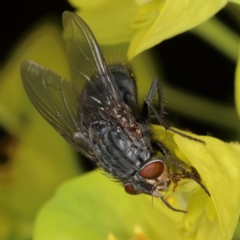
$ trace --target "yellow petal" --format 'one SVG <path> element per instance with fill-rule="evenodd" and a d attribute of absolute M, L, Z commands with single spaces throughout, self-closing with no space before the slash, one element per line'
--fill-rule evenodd
<path fill-rule="evenodd" d="M 78 8 L 77 13 L 87 24 L 95 35 L 98 42 L 103 45 L 123 43 L 124 42 L 129 42 L 132 37 L 133 32 L 130 26 L 134 19 L 137 12 L 137 5 L 131 0 L 111 1 L 113 0 L 102 1 L 97 4 L 92 6 L 92 8 L 88 8 L 90 1 L 78 1 L 74 1 L 74 6 Z"/>
<path fill-rule="evenodd" d="M 191 163 L 198 171 L 210 192 L 211 194 L 211 198 L 216 209 L 222 231 L 227 240 L 233 235 L 240 213 L 240 205 L 235 203 L 240 201 L 240 193 L 238 183 L 239 183 L 240 165 L 239 159 L 240 155 L 240 144 L 226 143 L 212 137 L 201 137 L 201 139 L 205 141 L 205 145 L 198 143 L 193 144 L 191 140 L 185 139 L 183 142 L 182 137 L 175 135 L 174 138 L 181 151 L 182 151 Z M 206 213 L 210 221 L 215 220 L 215 212 L 209 213 L 206 208 Z M 210 208 L 210 212 L 214 209 Z"/>
<path fill-rule="evenodd" d="M 113 234 L 109 234 L 106 240 L 117 240 L 114 236 Z"/>
<path fill-rule="evenodd" d="M 69 0 L 70 4 L 76 8 L 79 8 L 90 9 L 102 7 L 100 6 L 108 2 L 108 0 L 97 0 L 85 1 L 73 0 Z"/>
<path fill-rule="evenodd" d="M 133 236 L 132 240 L 148 240 L 149 238 L 148 239 L 144 232 L 142 228 L 139 226 L 135 226 L 134 231 L 134 238 Z"/>
<path fill-rule="evenodd" d="M 160 3 L 159 8 L 159 15 L 156 20 L 152 26 L 141 29 L 135 33 L 131 42 L 129 50 L 128 55 L 130 59 L 138 54 L 143 51 L 150 48 L 166 39 L 170 38 L 178 34 L 188 30 L 200 24 L 205 21 L 212 16 L 222 8 L 228 2 L 225 0 L 215 0 L 207 1 L 197 0 L 193 1 L 191 0 L 174 2 L 169 0 L 167 0 L 163 7 Z"/>
<path fill-rule="evenodd" d="M 128 57 L 131 59 L 138 54 L 145 50 L 150 48 L 164 40 L 195 27 L 208 19 L 224 7 L 228 0 L 213 0 L 209 1 L 197 0 L 188 0 L 175 2 L 168 0 L 154 0 L 150 1 L 138 0 L 128 0 L 116 1 L 108 0 L 94 1 L 90 3 L 86 1 L 71 0 L 70 2 L 78 9 L 77 12 L 87 23 L 95 35 L 100 44 L 115 44 L 125 42 L 130 42 L 130 47 L 128 53 Z"/>
<path fill-rule="evenodd" d="M 185 230 L 181 233 L 186 237 L 183 239 L 192 239 L 192 234 L 197 233 L 198 235 L 198 239 L 204 239 L 204 234 L 209 231 L 211 232 L 213 238 L 218 233 L 218 239 L 231 239 L 237 224 L 240 212 L 240 205 L 235 203 L 240 201 L 240 194 L 238 182 L 240 181 L 240 145 L 237 143 L 226 143 L 213 137 L 203 136 L 199 136 L 188 133 L 187 134 L 205 141 L 205 145 L 169 132 L 165 133 L 161 131 L 159 126 L 154 126 L 154 131 L 158 140 L 164 142 L 170 150 L 172 154 L 188 164 L 196 168 L 203 182 L 210 192 L 211 196 L 209 198 L 200 187 L 195 184 L 195 189 L 190 190 L 192 194 L 189 200 L 188 213 L 184 217 L 183 223 Z M 172 136 L 178 147 L 174 146 L 171 141 Z M 198 232 L 197 228 L 204 228 L 204 231 Z M 183 186 L 181 186 L 181 191 L 183 191 Z"/>
<path fill-rule="evenodd" d="M 211 239 L 226 240 L 231 240 L 237 223 L 240 211 L 239 203 L 240 199 L 239 183 L 240 179 L 240 148 L 238 144 L 226 143 L 214 138 L 195 136 L 205 141 L 206 145 L 168 132 L 157 126 L 152 126 L 157 139 L 167 145 L 173 156 L 177 157 L 195 167 L 201 176 L 203 182 L 212 194 L 210 198 L 200 186 L 191 180 L 182 180 L 175 192 L 171 192 L 172 186 L 164 197 L 175 207 L 188 210 L 187 214 L 173 212 L 160 202 L 147 196 L 128 196 L 120 186 L 98 173 L 94 172 L 73 180 L 61 186 L 53 199 L 43 208 L 38 216 L 35 231 L 35 236 L 37 240 L 57 239 L 63 235 L 74 240 L 78 235 L 85 239 L 104 239 L 111 234 L 118 239 L 132 239 L 132 230 L 135 226 L 135 234 L 133 239 L 166 239 L 203 240 L 207 238 Z"/>

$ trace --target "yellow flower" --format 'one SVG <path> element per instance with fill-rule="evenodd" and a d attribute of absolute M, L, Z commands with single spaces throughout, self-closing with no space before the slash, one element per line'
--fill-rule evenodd
<path fill-rule="evenodd" d="M 158 0 L 123 0 L 119 1 L 107 0 L 94 0 L 90 2 L 81 0 L 68 0 L 72 5 L 78 9 L 77 12 L 88 24 L 96 36 L 100 44 L 114 44 L 126 42 L 130 42 L 128 53 L 128 57 L 131 59 L 138 54 L 145 50 L 150 48 L 166 39 L 170 38 L 178 34 L 188 30 L 202 23 L 211 17 L 227 4 L 228 0 L 186 0 L 182 1 Z"/>
<path fill-rule="evenodd" d="M 74 179 L 61 186 L 54 197 L 40 212 L 36 221 L 34 237 L 35 240 L 46 240 L 59 239 L 63 236 L 67 239 L 160 239 L 180 239 L 189 240 L 220 239 L 231 240 L 238 220 L 240 209 L 240 193 L 239 189 L 240 173 L 240 145 L 232 143 L 226 143 L 211 137 L 197 137 L 205 141 L 205 145 L 168 132 L 167 136 L 163 128 L 155 126 L 153 130 L 156 135 L 157 140 L 164 142 L 175 156 L 181 157 L 182 160 L 189 163 L 197 169 L 211 194 L 210 198 L 201 187 L 191 180 L 182 180 L 174 193 L 171 185 L 165 197 L 173 206 L 188 210 L 187 214 L 174 212 L 166 207 L 160 200 L 146 196 L 131 196 L 126 194 L 122 187 L 96 172 Z"/>

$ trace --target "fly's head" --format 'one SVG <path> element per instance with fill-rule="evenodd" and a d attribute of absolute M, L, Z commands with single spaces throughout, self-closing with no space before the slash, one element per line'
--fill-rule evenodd
<path fill-rule="evenodd" d="M 162 200 L 165 205 L 172 210 L 178 212 L 186 213 L 187 211 L 180 209 L 175 208 L 170 204 L 167 201 L 164 197 L 161 192 L 168 190 L 170 183 L 174 183 L 173 190 L 174 192 L 177 186 L 177 185 L 180 180 L 188 177 L 193 179 L 192 175 L 198 172 L 194 169 L 195 171 L 194 173 L 192 169 L 189 173 L 191 175 L 188 176 L 181 174 L 172 171 L 172 168 L 168 169 L 167 165 L 160 159 L 152 159 L 144 164 L 140 169 L 140 170 L 135 173 L 133 177 L 126 182 L 124 187 L 126 192 L 131 195 L 135 195 L 143 193 L 156 197 Z M 195 180 L 202 186 L 204 190 L 208 193 L 203 184 L 201 184 L 200 178 Z"/>
<path fill-rule="evenodd" d="M 170 183 L 170 177 L 169 172 L 167 167 L 162 160 L 158 159 L 153 159 L 155 160 L 151 160 L 142 166 L 138 172 L 125 184 L 125 191 L 129 194 L 134 195 L 142 193 L 144 193 L 152 196 L 159 197 L 159 191 L 167 190 Z"/>

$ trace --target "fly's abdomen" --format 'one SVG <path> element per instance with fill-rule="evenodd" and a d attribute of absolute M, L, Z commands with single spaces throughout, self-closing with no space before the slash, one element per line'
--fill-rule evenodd
<path fill-rule="evenodd" d="M 121 127 L 113 125 L 106 121 L 100 121 L 92 124 L 90 128 L 91 136 L 93 137 L 94 147 L 94 151 L 96 155 L 99 160 L 99 165 L 105 170 L 110 173 L 114 176 L 123 180 L 127 179 L 135 174 L 139 169 L 142 163 L 146 160 L 141 158 L 143 155 L 151 156 L 144 144 L 139 144 L 136 146 L 129 135 L 123 131 Z"/>

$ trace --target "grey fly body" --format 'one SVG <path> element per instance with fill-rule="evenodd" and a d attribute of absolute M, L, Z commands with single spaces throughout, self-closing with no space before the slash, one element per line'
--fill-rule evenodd
<path fill-rule="evenodd" d="M 154 115 L 162 126 L 171 131 L 196 141 L 204 142 L 167 127 L 163 120 L 163 108 L 160 83 L 158 79 L 154 79 L 141 111 L 136 117 L 132 110 L 137 107 L 137 92 L 134 78 L 130 70 L 123 64 L 111 66 L 107 65 L 95 37 L 87 25 L 78 15 L 68 12 L 63 12 L 63 20 L 64 34 L 67 42 L 68 58 L 71 77 L 71 82 L 62 78 L 50 70 L 30 61 L 23 61 L 21 68 L 21 74 L 24 87 L 32 103 L 43 116 L 73 147 L 95 163 L 99 167 L 121 182 L 127 193 L 132 194 L 144 193 L 161 199 L 171 210 L 182 212 L 186 211 L 172 207 L 164 198 L 161 192 L 167 190 L 171 182 L 176 183 L 183 178 L 194 179 L 205 191 L 209 195 L 208 191 L 202 183 L 198 174 L 194 168 L 187 170 L 177 161 L 173 159 L 163 143 L 154 141 L 151 136 L 151 130 L 149 124 L 149 115 Z M 171 173 L 164 159 L 170 161 L 182 173 Z M 159 108 L 157 111 L 151 104 L 156 93 L 159 98 Z M 165 158 L 160 158 L 157 152 L 161 153 Z"/>

